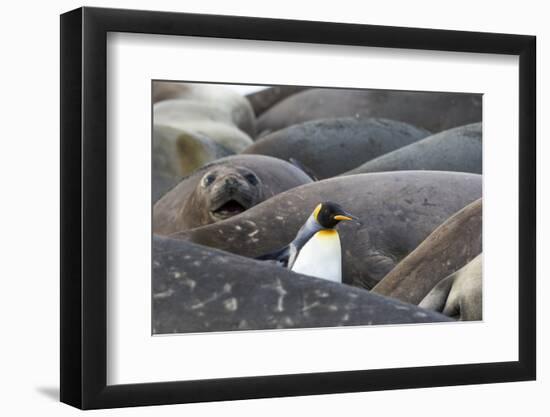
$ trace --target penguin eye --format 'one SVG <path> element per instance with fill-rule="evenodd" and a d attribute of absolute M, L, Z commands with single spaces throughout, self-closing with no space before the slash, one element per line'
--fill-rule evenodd
<path fill-rule="evenodd" d="M 243 177 L 252 185 L 256 185 L 258 184 L 258 180 L 256 176 L 255 175 L 250 173 L 251 174 L 247 174 Z"/>
<path fill-rule="evenodd" d="M 208 186 L 213 183 L 216 178 L 217 177 L 213 174 L 207 174 L 203 179 L 203 184 L 204 186 Z"/>

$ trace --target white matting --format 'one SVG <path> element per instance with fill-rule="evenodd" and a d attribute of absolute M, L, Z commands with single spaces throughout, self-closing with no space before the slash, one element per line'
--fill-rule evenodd
<path fill-rule="evenodd" d="M 123 34 L 111 34 L 108 39 L 108 139 L 109 143 L 108 190 L 109 253 L 108 258 L 108 383 L 112 384 L 278 374 L 517 360 L 518 200 L 518 61 L 512 56 L 393 50 L 385 49 Z M 150 79 L 174 79 L 230 83 L 307 85 L 484 93 L 484 322 L 465 323 L 222 333 L 151 337 L 150 168 Z M 348 356 L 350 349 L 365 354 Z"/>

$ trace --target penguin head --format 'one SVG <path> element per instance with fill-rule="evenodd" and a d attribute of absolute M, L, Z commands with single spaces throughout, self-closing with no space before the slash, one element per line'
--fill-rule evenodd
<path fill-rule="evenodd" d="M 353 220 L 360 224 L 361 224 L 358 218 L 345 211 L 341 206 L 335 203 L 331 202 L 323 202 L 318 205 L 313 212 L 312 215 L 315 220 L 318 224 L 324 228 L 329 229 L 333 228 L 341 221 L 349 221 Z"/>

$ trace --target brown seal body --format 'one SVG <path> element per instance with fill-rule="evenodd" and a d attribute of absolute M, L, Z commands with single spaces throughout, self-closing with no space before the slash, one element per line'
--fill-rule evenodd
<path fill-rule="evenodd" d="M 293 125 L 312 120 L 339 117 L 352 116 L 385 118 L 409 123 L 415 126 L 427 129 L 431 132 L 437 132 L 455 127 L 482 121 L 482 94 L 424 92 L 376 90 L 361 90 L 327 89 L 318 88 L 304 91 L 293 95 L 275 105 L 260 116 L 257 122 L 257 128 L 259 132 L 267 131 L 271 132 Z"/>
<path fill-rule="evenodd" d="M 272 133 L 260 139 L 243 151 L 244 153 L 270 155 L 285 160 L 295 159 L 313 172 L 317 178 L 322 179 L 331 177 L 342 173 L 360 165 L 365 162 L 391 151 L 415 142 L 428 136 L 429 132 L 424 129 L 420 129 L 406 123 L 383 119 L 365 119 L 350 117 L 318 120 L 295 125 Z"/>
<path fill-rule="evenodd" d="M 155 233 L 166 235 L 223 220 L 238 214 L 283 191 L 312 182 L 311 178 L 298 168 L 288 162 L 270 157 L 258 155 L 235 155 L 220 159 L 203 167 L 184 179 L 156 203 L 153 209 L 153 229 Z"/>
<path fill-rule="evenodd" d="M 463 321 L 482 320 L 482 255 L 480 254 L 470 262 L 459 270 L 441 281 L 429 292 L 419 305 L 419 307 L 440 312 L 450 317 Z"/>
<path fill-rule="evenodd" d="M 404 259 L 385 277 L 371 291 L 417 305 L 437 283 L 475 258 L 482 250 L 482 202 L 480 198 L 456 213 L 435 230 L 411 253 Z"/>
<path fill-rule="evenodd" d="M 347 211 L 360 218 L 364 225 L 358 226 L 349 222 L 338 226 L 342 248 L 343 277 L 348 284 L 370 288 L 377 284 L 397 263 L 411 252 L 435 229 L 452 215 L 473 201 L 481 197 L 482 184 L 480 175 L 471 174 L 424 171 L 403 171 L 387 173 L 365 174 L 334 178 L 304 185 L 279 194 L 238 215 L 224 221 L 171 235 L 176 238 L 184 239 L 204 245 L 251 257 L 257 257 L 281 248 L 290 242 L 318 204 L 323 201 L 332 201 L 338 203 Z"/>

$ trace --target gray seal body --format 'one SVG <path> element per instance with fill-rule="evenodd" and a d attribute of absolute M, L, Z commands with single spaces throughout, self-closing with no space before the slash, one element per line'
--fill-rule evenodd
<path fill-rule="evenodd" d="M 402 171 L 389 173 L 365 174 L 334 178 L 300 186 L 277 195 L 227 220 L 177 233 L 171 236 L 246 256 L 257 257 L 277 250 L 292 241 L 316 205 L 323 201 L 334 201 L 359 218 L 363 225 L 342 224 L 339 228 L 342 250 L 344 282 L 370 289 L 375 285 L 434 230 L 452 215 L 470 203 L 481 197 L 482 188 L 481 175 L 472 174 L 422 171 Z"/>
<path fill-rule="evenodd" d="M 307 328 L 341 326 L 443 322 L 451 320 L 443 315 L 408 304 L 373 294 L 361 289 L 293 273 L 287 269 L 183 241 L 154 237 L 153 244 L 152 317 L 154 334 L 244 330 Z"/>
<path fill-rule="evenodd" d="M 357 117 L 370 117 L 385 118 L 405 122 L 428 130 L 433 133 L 468 124 L 482 121 L 482 94 L 376 90 L 356 90 L 316 88 L 297 93 L 278 103 L 261 115 L 257 121 L 257 128 L 259 132 L 272 132 L 293 125 L 313 120 L 348 116 Z"/>
<path fill-rule="evenodd" d="M 482 129 L 481 122 L 469 125 L 463 126 L 444 131 L 375 158 L 342 175 L 349 175 L 361 173 L 406 170 L 432 170 L 466 172 L 482 174 Z"/>
<path fill-rule="evenodd" d="M 337 175 L 356 167 L 374 158 L 404 146 L 412 144 L 429 135 L 427 130 L 415 127 L 406 123 L 383 119 L 366 119 L 351 117 L 318 120 L 292 126 L 272 133 L 260 139 L 243 151 L 243 153 L 268 155 L 286 160 L 295 159 L 312 171 L 317 178 L 324 179 Z"/>

